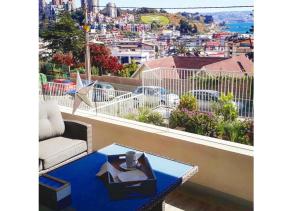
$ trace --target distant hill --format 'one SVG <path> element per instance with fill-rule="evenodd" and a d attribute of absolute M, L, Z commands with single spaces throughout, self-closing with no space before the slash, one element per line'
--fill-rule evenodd
<path fill-rule="evenodd" d="M 253 22 L 253 16 L 250 14 L 253 14 L 253 11 L 228 11 L 224 12 L 215 12 L 205 13 L 201 13 L 201 15 L 212 15 L 214 20 L 216 23 L 227 22 L 227 23 L 229 22 L 233 23 L 234 22 Z M 200 16 L 200 13 L 199 14 Z"/>
<path fill-rule="evenodd" d="M 204 23 L 201 23 L 203 22 L 188 19 L 180 14 L 181 13 L 174 14 L 170 14 L 170 13 L 167 15 L 169 19 L 172 24 L 177 26 L 177 24 L 178 26 L 181 19 L 187 20 L 191 25 L 196 25 L 197 28 L 200 33 L 206 33 L 208 31 Z"/>
<path fill-rule="evenodd" d="M 141 15 L 141 22 L 148 24 L 150 24 L 155 21 L 156 22 L 163 26 L 169 24 L 170 22 L 168 18 L 169 17 L 163 16 L 165 15 L 155 14 L 148 14 L 146 15 Z"/>
<path fill-rule="evenodd" d="M 187 20 L 191 25 L 194 25 L 195 24 L 197 28 L 200 33 L 204 33 L 208 31 L 207 30 L 205 24 L 199 21 L 191 20 L 190 20 L 183 16 L 179 13 L 171 14 L 173 13 L 147 13 L 145 14 L 138 14 L 137 16 L 139 21 L 143 23 L 151 23 L 154 21 L 158 22 L 162 25 L 164 26 L 168 24 L 178 26 L 180 22 L 181 19 Z"/>
<path fill-rule="evenodd" d="M 168 13 L 166 14 L 165 14 L 168 18 L 170 20 L 170 24 L 177 25 L 179 25 L 180 20 L 182 19 L 186 19 L 186 18 L 179 14 L 174 14 Z"/>

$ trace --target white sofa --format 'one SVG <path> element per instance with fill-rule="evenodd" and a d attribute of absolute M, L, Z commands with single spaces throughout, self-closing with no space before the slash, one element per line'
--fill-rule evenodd
<path fill-rule="evenodd" d="M 44 101 L 40 102 L 39 109 L 39 174 L 45 173 L 56 168 L 79 158 L 88 154 L 92 152 L 92 130 L 91 125 L 82 122 L 70 120 L 63 120 L 61 113 L 55 101 Z"/>

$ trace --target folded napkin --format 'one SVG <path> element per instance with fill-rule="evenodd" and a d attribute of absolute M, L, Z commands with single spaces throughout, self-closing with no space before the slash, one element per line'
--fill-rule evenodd
<path fill-rule="evenodd" d="M 101 177 L 103 175 L 107 172 L 111 175 L 114 181 L 114 182 L 118 182 L 119 181 L 117 176 L 118 176 L 119 173 L 121 173 L 121 171 L 117 169 L 108 162 L 105 162 L 101 167 L 100 171 L 95 175 Z"/>
<path fill-rule="evenodd" d="M 100 177 L 102 176 L 106 173 L 108 172 L 112 177 L 114 181 L 114 182 L 118 182 L 123 181 L 123 182 L 128 181 L 145 180 L 148 178 L 144 173 L 143 171 L 136 169 L 135 169 L 131 171 L 121 171 L 116 168 L 107 161 L 101 167 L 99 171 L 99 172 L 95 175 Z M 136 153 L 137 159 L 139 159 L 143 154 L 144 153 Z"/>
<path fill-rule="evenodd" d="M 124 172 L 122 172 L 118 174 L 118 179 L 122 182 L 138 181 L 142 181 L 148 179 L 148 178 L 145 174 L 145 173 L 140 170 L 137 169 L 135 170 Z"/>

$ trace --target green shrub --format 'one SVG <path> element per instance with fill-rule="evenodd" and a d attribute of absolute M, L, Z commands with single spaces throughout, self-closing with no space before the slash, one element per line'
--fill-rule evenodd
<path fill-rule="evenodd" d="M 75 68 L 71 70 L 71 73 L 75 73 L 79 72 L 81 74 L 85 73 L 85 68 L 81 67 L 77 68 Z"/>
<path fill-rule="evenodd" d="M 195 133 L 201 135 L 213 137 L 216 137 L 216 129 L 218 122 L 217 118 L 214 114 L 210 113 L 195 113 L 194 115 L 190 116 L 190 117 L 186 123 L 185 127 L 187 132 Z"/>
<path fill-rule="evenodd" d="M 233 102 L 233 95 L 232 93 L 228 93 L 227 95 L 222 94 L 218 101 L 219 102 L 215 102 L 212 107 L 216 115 L 217 115 L 221 116 L 224 120 L 225 121 L 234 121 L 238 117 L 238 113 L 236 105 Z"/>
<path fill-rule="evenodd" d="M 130 76 L 134 74 L 133 73 L 137 70 L 138 66 L 138 65 L 134 59 L 130 61 L 132 62 L 129 64 L 124 65 L 123 69 L 118 72 L 118 76 L 125 77 L 132 77 Z"/>
<path fill-rule="evenodd" d="M 250 134 L 253 127 L 253 122 L 243 121 L 240 120 L 228 121 L 221 120 L 218 124 L 217 127 L 217 134 L 218 138 L 243 144 L 252 145 L 253 145 L 253 135 L 251 138 Z"/>
<path fill-rule="evenodd" d="M 179 109 L 175 109 L 177 110 L 172 111 L 170 115 L 169 122 L 169 127 L 172 128 L 181 127 L 185 127 L 185 125 L 189 118 L 187 113 Z"/>
<path fill-rule="evenodd" d="M 98 67 L 92 66 L 91 70 L 91 74 L 94 75 L 99 75 L 99 69 L 97 68 Z"/>
<path fill-rule="evenodd" d="M 39 73 L 47 74 L 47 72 L 45 66 L 46 63 L 45 62 L 40 60 L 39 63 Z"/>
<path fill-rule="evenodd" d="M 147 123 L 153 124 L 155 125 L 162 126 L 164 125 L 163 118 L 161 114 L 157 112 L 150 112 L 148 116 Z"/>
<path fill-rule="evenodd" d="M 123 117 L 130 120 L 137 120 L 137 115 L 133 113 L 130 113 L 126 115 Z"/>
<path fill-rule="evenodd" d="M 137 115 L 133 114 L 129 114 L 125 116 L 125 118 L 138 121 L 141 122 L 147 123 L 155 125 L 162 126 L 164 125 L 163 120 L 163 118 L 161 114 L 157 112 L 152 111 L 151 109 L 143 108 L 144 109 L 139 109 L 139 111 Z"/>
<path fill-rule="evenodd" d="M 45 65 L 45 69 L 47 73 L 48 73 L 54 69 L 54 64 L 52 63 L 46 63 Z"/>
<path fill-rule="evenodd" d="M 130 73 L 128 68 L 125 68 L 123 69 L 118 72 L 118 76 L 123 77 L 130 77 Z"/>
<path fill-rule="evenodd" d="M 190 94 L 185 94 L 187 95 L 182 95 L 180 98 L 180 103 L 178 107 L 180 109 L 186 109 L 192 111 L 192 110 L 196 110 L 197 101 L 195 97 L 194 96 Z"/>
<path fill-rule="evenodd" d="M 62 67 L 61 68 L 63 72 L 69 72 L 69 66 L 64 64 L 60 66 Z"/>

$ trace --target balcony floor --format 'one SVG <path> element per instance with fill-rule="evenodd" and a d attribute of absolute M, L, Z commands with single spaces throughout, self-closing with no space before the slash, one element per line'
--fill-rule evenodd
<path fill-rule="evenodd" d="M 249 211 L 254 210 L 250 207 L 242 206 L 242 205 L 223 199 L 203 194 L 199 195 L 193 195 L 190 193 L 185 192 L 187 191 L 178 190 L 178 189 L 173 191 L 173 192 L 169 194 L 165 201 L 166 202 L 165 207 L 165 211 Z"/>

